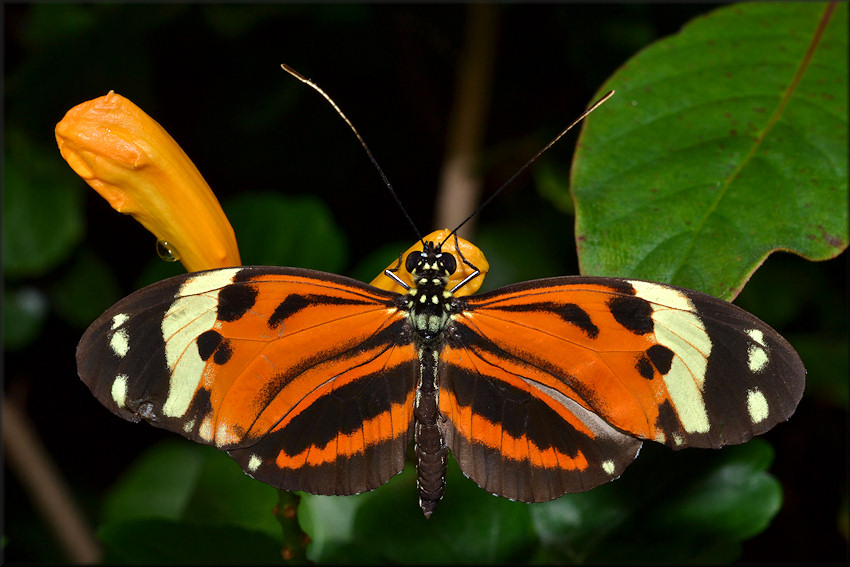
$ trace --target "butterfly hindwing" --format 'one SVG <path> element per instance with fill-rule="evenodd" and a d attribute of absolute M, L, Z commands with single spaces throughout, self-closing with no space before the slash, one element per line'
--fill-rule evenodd
<path fill-rule="evenodd" d="M 568 411 L 592 430 L 592 420 L 585 419 L 583 409 L 601 418 L 602 443 L 612 442 L 606 456 L 618 471 L 631 460 L 627 449 L 617 449 L 616 436 L 605 431 L 612 427 L 626 434 L 680 448 L 687 446 L 712 447 L 741 443 L 790 417 L 803 393 L 805 371 L 797 353 L 781 336 L 759 319 L 731 304 L 699 292 L 656 283 L 609 278 L 569 277 L 526 282 L 465 299 L 464 309 L 454 318 L 454 330 L 447 349 L 447 364 L 459 359 L 458 370 L 447 374 L 446 386 L 461 409 L 465 407 L 458 392 L 479 389 L 488 377 L 531 393 L 538 405 L 556 412 Z M 469 430 L 468 412 L 450 407 L 454 430 Z M 474 430 L 453 442 L 453 450 L 482 435 Z M 511 446 L 530 447 L 529 453 L 538 450 L 527 424 L 528 439 Z M 481 467 L 472 459 L 461 463 L 461 468 Z M 516 451 L 497 451 L 496 461 Z M 601 463 L 606 457 L 601 454 L 588 462 Z M 506 425 L 496 432 L 505 438 Z M 567 416 L 561 419 L 576 428 Z M 514 461 L 524 456 L 517 452 Z"/>
<path fill-rule="evenodd" d="M 489 492 L 513 499 L 528 502 L 548 501 L 567 493 L 583 491 L 617 478 L 638 453 L 642 441 L 618 431 L 603 421 L 600 417 L 557 390 L 545 387 L 538 379 L 539 369 L 532 365 L 503 357 L 505 353 L 494 352 L 484 339 L 469 333 L 463 335 L 462 345 L 450 346 L 444 350 L 444 369 L 439 401 L 441 412 L 445 419 L 444 436 L 463 472 Z"/>
<path fill-rule="evenodd" d="M 402 469 L 407 446 L 412 434 L 412 411 L 415 386 L 414 350 L 409 334 L 403 332 L 404 318 L 395 306 L 394 295 L 340 276 L 293 268 L 249 267 L 200 272 L 171 278 L 130 295 L 102 315 L 83 336 L 77 351 L 79 373 L 98 399 L 119 416 L 135 421 L 142 419 L 195 440 L 228 450 L 250 475 L 279 487 L 325 494 L 352 494 L 377 487 Z"/>

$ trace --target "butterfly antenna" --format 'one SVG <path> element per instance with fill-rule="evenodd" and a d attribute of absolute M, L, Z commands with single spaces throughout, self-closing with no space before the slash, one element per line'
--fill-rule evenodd
<path fill-rule="evenodd" d="M 564 135 L 607 100 L 616 92 L 612 90 L 604 95 L 587 109 L 576 119 L 530 159 L 500 187 L 493 193 L 473 212 L 464 220 L 449 234 L 444 242 L 476 215 L 508 186 L 520 175 L 524 172 L 545 152 L 561 139 Z"/>
<path fill-rule="evenodd" d="M 412 219 L 407 212 L 402 203 L 385 174 L 377 162 L 368 146 L 358 131 L 353 124 L 331 97 L 320 88 L 316 83 L 297 72 L 286 64 L 281 64 L 282 69 L 300 81 L 311 87 L 329 102 L 339 115 L 348 125 L 355 135 L 382 179 L 385 185 L 420 241 L 422 240 L 421 235 Z"/>

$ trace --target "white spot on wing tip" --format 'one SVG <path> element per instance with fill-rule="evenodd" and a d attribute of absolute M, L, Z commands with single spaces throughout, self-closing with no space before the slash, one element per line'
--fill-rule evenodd
<path fill-rule="evenodd" d="M 129 315 L 123 314 L 118 314 L 113 317 L 112 322 L 111 330 L 115 330 L 122 325 L 129 319 Z"/>
<path fill-rule="evenodd" d="M 615 471 L 615 465 L 613 461 L 611 460 L 607 460 L 602 462 L 602 468 L 606 474 L 611 475 L 613 475 Z"/>
<path fill-rule="evenodd" d="M 763 331 L 756 329 L 751 329 L 744 332 L 756 342 L 762 346 L 766 346 L 764 340 Z"/>
<path fill-rule="evenodd" d="M 769 412 L 769 407 L 764 394 L 757 389 L 747 390 L 747 408 L 752 423 L 757 424 L 767 419 Z"/>
<path fill-rule="evenodd" d="M 222 447 L 235 444 L 240 440 L 233 432 L 232 428 L 230 428 L 226 422 L 220 422 L 216 431 L 215 443 L 217 447 Z"/>
<path fill-rule="evenodd" d="M 129 335 L 126 329 L 118 329 L 112 333 L 110 340 L 110 347 L 117 356 L 124 358 L 129 351 Z"/>
<path fill-rule="evenodd" d="M 748 350 L 748 366 L 750 371 L 754 373 L 760 373 L 768 365 L 769 359 L 767 353 L 764 349 L 754 345 L 752 345 Z"/>
<path fill-rule="evenodd" d="M 117 375 L 112 384 L 111 391 L 112 398 L 113 400 L 119 408 L 125 407 L 127 391 L 128 391 L 128 377 L 122 373 L 121 375 Z"/>
<path fill-rule="evenodd" d="M 262 463 L 262 459 L 256 455 L 252 454 L 249 460 L 248 465 L 248 470 L 252 473 L 256 471 Z"/>
<path fill-rule="evenodd" d="M 199 435 L 202 439 L 208 443 L 212 441 L 213 437 L 213 427 L 211 419 L 207 417 L 203 419 L 203 420 L 199 429 Z"/>

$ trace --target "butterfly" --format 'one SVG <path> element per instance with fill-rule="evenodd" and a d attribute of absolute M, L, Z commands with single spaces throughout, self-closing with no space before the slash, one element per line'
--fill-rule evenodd
<path fill-rule="evenodd" d="M 119 301 L 96 320 L 83 335 L 76 352 L 79 375 L 100 402 L 116 414 L 133 422 L 142 420 L 228 452 L 250 476 L 282 489 L 343 496 L 375 489 L 402 470 L 410 443 L 414 444 L 420 507 L 430 517 L 443 494 L 449 450 L 467 476 L 490 493 L 526 503 L 546 501 L 617 479 L 638 453 L 644 439 L 676 448 L 693 447 L 715 448 L 744 442 L 790 417 L 802 397 L 806 370 L 792 346 L 767 324 L 735 305 L 697 291 L 654 282 L 604 277 L 569 276 L 527 281 L 476 295 L 487 262 L 472 244 L 441 230 L 417 242 L 374 286 L 335 274 L 299 268 L 248 266 L 189 273 L 152 284 Z"/>

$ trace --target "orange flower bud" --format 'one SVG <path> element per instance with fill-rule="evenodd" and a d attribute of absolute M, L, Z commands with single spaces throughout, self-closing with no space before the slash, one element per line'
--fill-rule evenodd
<path fill-rule="evenodd" d="M 61 155 L 75 171 L 119 212 L 131 215 L 160 240 L 166 242 L 188 271 L 241 265 L 234 232 L 212 191 L 192 162 L 170 135 L 155 121 L 129 100 L 111 91 L 106 95 L 71 108 L 56 126 L 55 133 Z"/>
<path fill-rule="evenodd" d="M 489 268 L 489 264 L 480 249 L 468 241 L 458 237 L 457 241 L 463 258 L 457 253 L 457 248 L 454 235 L 449 238 L 451 231 L 447 229 L 435 231 L 424 237 L 424 241 L 443 243 L 441 250 L 454 256 L 457 262 L 457 270 L 450 276 L 447 289 L 451 289 L 475 271 L 462 260 L 465 259 L 480 271 L 480 275 L 471 280 L 453 295 L 460 297 L 470 295 L 476 292 L 481 286 Z M 402 254 L 400 266 L 398 259 L 386 268 L 392 271 L 403 281 L 411 285 L 413 280 L 412 276 L 405 268 L 405 260 L 412 251 L 421 251 L 423 247 L 422 242 L 417 242 Z M 372 281 L 370 285 L 389 291 L 402 293 L 406 291 L 383 272 Z"/>

